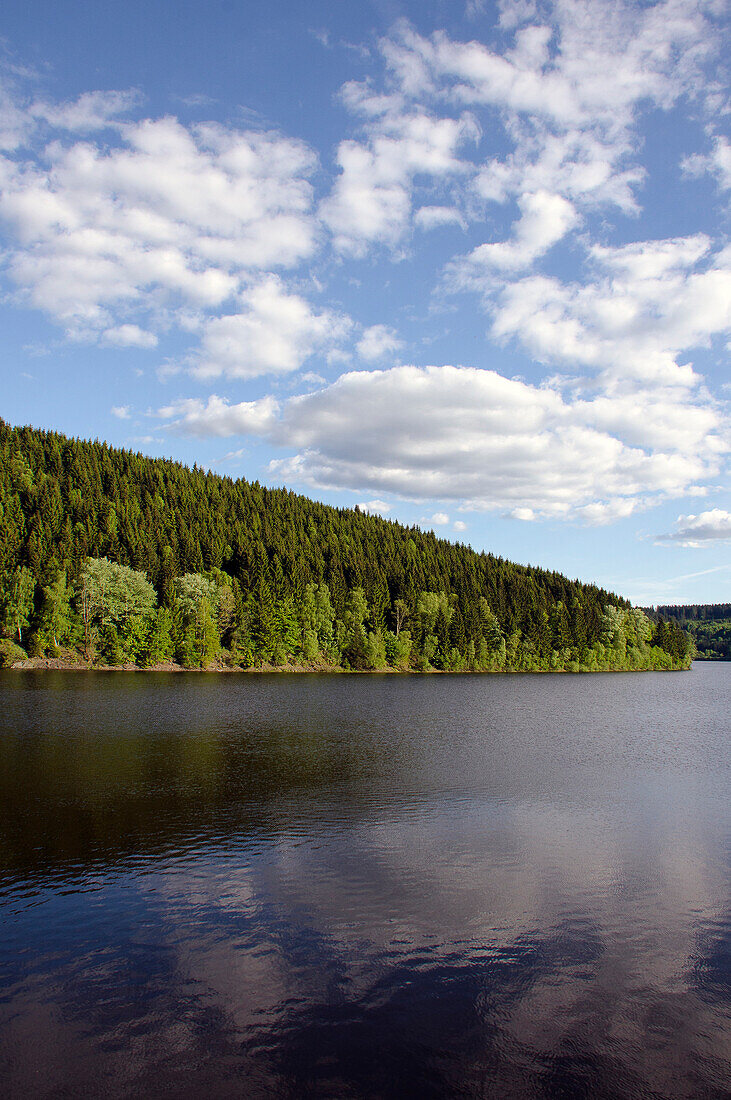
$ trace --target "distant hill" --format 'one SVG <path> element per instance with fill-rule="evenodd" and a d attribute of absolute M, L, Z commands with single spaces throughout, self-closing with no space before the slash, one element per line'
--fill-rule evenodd
<path fill-rule="evenodd" d="M 650 615 L 676 622 L 691 634 L 697 647 L 697 658 L 701 660 L 731 660 L 731 603 L 715 604 L 662 605 L 650 610 Z"/>
<path fill-rule="evenodd" d="M 83 618 L 86 651 L 151 662 L 150 623 L 163 615 L 155 654 L 195 663 L 226 654 L 238 664 L 282 664 L 320 659 L 348 667 L 483 668 L 529 669 L 678 666 L 688 663 L 687 638 L 677 627 L 645 625 L 623 597 L 553 572 L 521 565 L 355 509 L 332 508 L 285 489 L 272 489 L 165 460 L 28 427 L 14 428 L 0 420 L 0 585 L 5 636 L 42 652 L 59 643 L 55 605 L 62 606 L 69 639 Z M 101 602 L 91 610 L 83 602 L 93 589 Z M 113 588 L 121 593 L 114 612 L 107 608 Z M 140 621 L 132 628 L 132 610 L 138 597 Z"/>
<path fill-rule="evenodd" d="M 715 604 L 660 605 L 653 609 L 657 616 L 667 619 L 672 619 L 681 623 L 690 621 L 695 622 L 719 622 L 731 620 L 731 603 Z"/>

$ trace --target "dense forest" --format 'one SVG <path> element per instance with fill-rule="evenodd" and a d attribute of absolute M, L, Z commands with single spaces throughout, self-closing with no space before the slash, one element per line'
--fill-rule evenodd
<path fill-rule="evenodd" d="M 668 605 L 650 609 L 650 618 L 662 618 L 679 624 L 693 639 L 697 649 L 697 658 L 701 660 L 731 660 L 731 604 L 716 604 Z"/>
<path fill-rule="evenodd" d="M 688 667 L 693 653 L 692 639 L 672 620 L 654 621 L 620 597 L 553 572 L 523 566 L 354 509 L 331 508 L 284 489 L 272 489 L 176 463 L 28 427 L 12 428 L 0 419 L 0 652 L 6 665 L 31 654 L 108 665 L 131 664 L 148 667 L 174 661 L 185 667 L 287 667 L 364 669 L 500 671 L 662 669 Z"/>

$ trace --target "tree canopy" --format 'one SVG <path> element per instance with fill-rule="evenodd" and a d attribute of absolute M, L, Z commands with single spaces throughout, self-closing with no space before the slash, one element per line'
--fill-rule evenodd
<path fill-rule="evenodd" d="M 0 420 L 0 608 L 3 635 L 17 645 L 43 653 L 65 646 L 83 646 L 89 658 L 152 664 L 175 657 L 186 666 L 224 660 L 235 665 L 329 664 L 353 668 L 519 669 L 680 667 L 690 662 L 690 643 L 681 629 L 667 623 L 652 625 L 645 615 L 619 596 L 554 572 L 521 565 L 355 509 L 333 508 L 286 490 L 233 479 L 176 463 L 32 428 L 12 428 Z"/>

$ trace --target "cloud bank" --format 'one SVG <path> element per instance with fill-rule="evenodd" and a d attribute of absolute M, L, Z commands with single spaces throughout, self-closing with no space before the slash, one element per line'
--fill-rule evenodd
<path fill-rule="evenodd" d="M 727 472 L 729 406 L 696 366 L 698 349 L 720 353 L 731 329 L 731 247 L 707 228 L 658 237 L 641 222 L 649 174 L 642 124 L 649 112 L 683 111 L 699 120 L 697 148 L 677 162 L 677 180 L 703 179 L 722 196 L 730 181 L 729 143 L 719 127 L 729 108 L 718 72 L 720 4 L 713 0 L 663 0 L 652 5 L 614 0 L 501 4 L 499 26 L 487 41 L 461 41 L 441 30 L 426 36 L 400 21 L 381 41 L 367 77 L 345 81 L 337 96 L 347 122 L 331 148 L 323 150 L 273 129 L 246 129 L 226 121 L 187 123 L 176 116 L 146 117 L 138 90 L 88 91 L 73 101 L 53 102 L 8 71 L 0 90 L 0 219 L 5 231 L 4 272 L 15 303 L 41 311 L 72 340 L 98 344 L 109 357 L 130 353 L 188 376 L 195 390 L 155 404 L 168 430 L 201 438 L 254 436 L 276 450 L 269 474 L 317 488 L 354 491 L 383 512 L 391 506 L 384 496 L 499 512 L 527 521 L 545 517 L 597 523 L 627 516 L 660 501 L 713 491 Z M 424 364 L 418 321 L 434 308 L 457 330 L 463 315 L 486 331 L 487 342 L 466 365 Z M 393 315 L 379 265 L 412 262 L 431 296 L 431 304 Z M 676 532 L 661 537 L 680 545 L 706 545 L 726 512 L 717 509 L 680 518 Z M 351 297 L 347 311 L 332 289 L 335 277 L 357 284 L 376 269 L 383 318 Z M 531 382 L 488 367 L 504 350 L 529 357 Z M 344 364 L 359 362 L 366 367 L 333 377 Z"/>

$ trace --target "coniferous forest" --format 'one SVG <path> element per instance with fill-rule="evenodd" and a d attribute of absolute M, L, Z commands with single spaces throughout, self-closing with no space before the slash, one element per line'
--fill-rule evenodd
<path fill-rule="evenodd" d="M 650 618 L 662 618 L 676 623 L 690 634 L 697 650 L 696 655 L 699 660 L 731 660 L 731 604 L 720 604 L 665 605 L 649 610 Z"/>
<path fill-rule="evenodd" d="M 354 509 L 328 507 L 285 489 L 273 489 L 100 444 L 27 427 L 13 428 L 0 419 L 0 662 L 10 666 L 30 656 L 99 665 L 152 667 L 174 663 L 187 668 L 290 668 L 425 671 L 575 671 L 686 668 L 694 655 L 693 641 L 674 619 L 655 621 L 620 597 L 556 573 L 520 565 Z"/>

